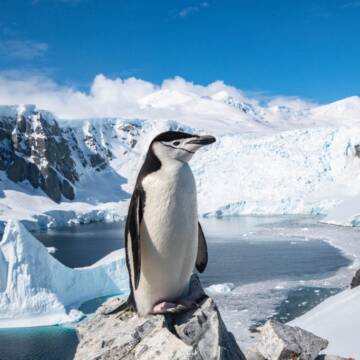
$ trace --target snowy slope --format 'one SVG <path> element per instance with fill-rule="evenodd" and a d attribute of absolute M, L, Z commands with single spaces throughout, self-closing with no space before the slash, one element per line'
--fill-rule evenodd
<path fill-rule="evenodd" d="M 312 108 L 310 112 L 310 117 L 321 120 L 324 119 L 329 123 L 333 125 L 342 126 L 351 126 L 360 124 L 360 115 L 359 111 L 360 105 L 360 96 L 352 96 L 329 104 L 316 107 Z"/>
<path fill-rule="evenodd" d="M 208 133 L 217 136 L 216 143 L 196 154 L 191 163 L 198 186 L 199 208 L 200 214 L 206 216 L 225 216 L 247 214 L 273 214 L 314 213 L 329 214 L 329 222 L 356 226 L 360 210 L 355 199 L 360 195 L 360 154 L 356 149 L 360 142 L 360 101 L 358 97 L 347 98 L 331 104 L 319 106 L 293 106 L 278 104 L 260 105 L 257 101 L 243 98 L 229 91 L 215 89 L 211 94 L 167 87 L 136 98 L 142 119 L 117 118 L 57 120 L 62 132 L 62 141 L 70 149 L 75 179 L 70 183 L 74 190 L 74 199 L 70 200 L 62 196 L 59 204 L 52 201 L 41 188 L 34 188 L 28 180 L 14 182 L 0 169 L 0 226 L 10 218 L 25 220 L 28 227 L 49 226 L 92 221 L 120 221 L 126 214 L 127 206 L 135 179 L 151 139 L 160 132 L 170 129 L 204 134 Z M 3 107 L 0 112 L 2 119 L 16 117 L 21 113 L 37 111 L 35 107 Z M 62 180 L 66 169 L 58 176 Z M 339 212 L 331 215 L 339 205 Z M 348 211 L 344 219 L 344 206 Z M 349 211 L 348 203 L 354 203 Z"/>
<path fill-rule="evenodd" d="M 125 261 L 125 255 L 123 250 L 115 251 L 93 265 L 85 268 L 71 269 L 63 265 L 50 255 L 45 247 L 30 234 L 20 222 L 14 221 L 8 221 L 0 246 L 0 327 L 21 327 L 47 325 L 63 323 L 77 320 L 83 315 L 77 308 L 83 301 L 103 296 L 128 292 L 128 278 Z"/>
<path fill-rule="evenodd" d="M 327 299 L 307 313 L 289 323 L 291 325 L 300 327 L 312 332 L 317 335 L 327 339 L 329 341 L 329 345 L 325 352 L 328 354 L 335 354 L 343 357 L 356 359 L 360 358 L 359 334 L 360 332 L 360 287 L 353 289 L 349 289 Z"/>

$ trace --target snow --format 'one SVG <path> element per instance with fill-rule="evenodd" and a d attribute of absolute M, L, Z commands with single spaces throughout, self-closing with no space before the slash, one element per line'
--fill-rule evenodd
<path fill-rule="evenodd" d="M 360 119 L 360 115 L 359 111 L 360 105 L 360 96 L 353 96 L 335 102 L 330 104 L 325 105 L 314 108 L 311 111 L 311 116 L 315 118 L 326 118 L 328 123 L 338 124 L 339 126 L 344 125 L 359 125 Z"/>
<path fill-rule="evenodd" d="M 59 262 L 49 254 L 47 248 L 33 237 L 19 221 L 8 221 L 2 240 L 0 244 L 0 327 L 22 327 L 59 324 L 79 320 L 83 315 L 78 309 L 79 305 L 88 300 L 103 296 L 128 293 L 128 276 L 126 266 L 124 249 L 113 252 L 91 266 L 82 268 L 70 269 Z"/>
<path fill-rule="evenodd" d="M 194 158 L 192 165 L 198 184 L 198 193 L 200 213 L 206 216 L 214 216 L 218 217 L 253 214 L 261 215 L 276 214 L 324 214 L 346 196 L 360 192 L 359 178 L 360 174 L 360 160 L 345 150 L 349 145 L 360 141 L 360 129 L 313 128 L 288 131 L 259 137 L 235 135 L 220 137 L 216 143 Z"/>
<path fill-rule="evenodd" d="M 349 289 L 342 292 L 329 298 L 302 316 L 288 323 L 293 326 L 298 326 L 312 332 L 317 335 L 323 337 L 329 341 L 329 345 L 325 353 L 332 354 L 348 358 L 352 358 L 356 359 L 360 358 L 359 334 L 360 332 L 360 287 L 353 289 Z"/>
<path fill-rule="evenodd" d="M 36 106 L 32 104 L 30 105 L 0 105 L 0 117 L 15 117 L 15 118 L 19 115 L 25 115 L 30 114 L 35 110 Z"/>
<path fill-rule="evenodd" d="M 76 196 L 74 201 L 57 204 L 52 201 L 39 189 L 35 189 L 26 182 L 16 184 L 8 180 L 4 172 L 0 170 L 0 223 L 4 224 L 10 218 L 25 220 L 28 228 L 47 227 L 91 221 L 121 221 L 126 215 L 128 202 L 139 169 L 152 138 L 160 132 L 171 129 L 203 134 L 208 133 L 216 136 L 217 142 L 197 153 L 191 163 L 197 183 L 200 216 L 217 217 L 246 215 L 295 214 L 316 214 L 329 215 L 324 221 L 335 224 L 355 226 L 360 224 L 360 208 L 357 204 L 360 194 L 360 159 L 355 152 L 355 146 L 360 144 L 360 97 L 351 97 L 326 105 L 304 104 L 274 101 L 262 106 L 255 100 L 243 98 L 235 91 L 214 88 L 209 94 L 183 88 L 173 88 L 169 86 L 140 96 L 136 101 L 143 110 L 144 119 L 132 119 L 118 118 L 58 120 L 63 129 L 72 129 L 68 142 L 75 141 L 85 154 L 99 153 L 103 154 L 109 149 L 113 155 L 108 167 L 100 171 L 82 165 L 74 149 L 72 154 L 80 180 L 76 184 Z M 0 106 L 0 117 L 13 116 L 34 111 L 34 105 L 21 106 Z M 54 116 L 44 110 L 42 118 L 53 122 Z"/>
<path fill-rule="evenodd" d="M 344 200 L 338 205 L 331 209 L 329 211 L 324 221 L 331 224 L 347 226 L 360 226 L 360 194 L 352 196 L 354 197 L 349 197 Z"/>
<path fill-rule="evenodd" d="M 49 254 L 55 254 L 56 253 L 58 249 L 55 247 L 47 247 L 47 250 Z"/>

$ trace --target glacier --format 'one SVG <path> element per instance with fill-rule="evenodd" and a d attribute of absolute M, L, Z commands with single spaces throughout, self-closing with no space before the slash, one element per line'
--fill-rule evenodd
<path fill-rule="evenodd" d="M 71 269 L 62 264 L 49 254 L 48 249 L 39 242 L 19 221 L 9 220 L 6 226 L 0 246 L 0 327 L 24 327 L 41 326 L 67 323 L 79 320 L 84 315 L 77 309 L 85 301 L 103 296 L 120 295 L 126 295 L 129 291 L 128 278 L 124 250 L 116 250 L 89 267 Z"/>
<path fill-rule="evenodd" d="M 360 97 L 352 97 L 329 104 L 298 109 L 280 105 L 261 105 L 250 99 L 236 98 L 236 94 L 221 90 L 208 95 L 183 92 L 168 89 L 157 91 L 137 100 L 143 112 L 139 113 L 143 118 L 62 119 L 31 106 L 0 106 L 0 125 L 9 121 L 28 114 L 30 122 L 36 120 L 35 111 L 40 113 L 53 125 L 57 121 L 62 132 L 62 141 L 69 147 L 75 173 L 79 179 L 72 184 L 74 191 L 74 200 L 63 198 L 57 203 L 47 196 L 42 189 L 33 187 L 28 180 L 14 182 L 0 169 L 0 232 L 9 218 L 22 220 L 29 229 L 42 228 L 99 221 L 123 221 L 136 177 L 150 142 L 157 133 L 170 129 L 202 134 L 209 133 L 217 137 L 217 141 L 211 148 L 205 149 L 194 158 L 191 164 L 197 183 L 200 216 L 217 217 L 246 215 L 319 214 L 328 216 L 323 220 L 334 224 L 354 226 L 360 225 L 360 208 L 358 200 L 360 193 Z M 83 165 L 98 157 L 104 161 L 100 167 Z"/>

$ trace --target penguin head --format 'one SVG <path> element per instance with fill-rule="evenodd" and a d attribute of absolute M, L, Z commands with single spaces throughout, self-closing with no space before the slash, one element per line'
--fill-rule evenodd
<path fill-rule="evenodd" d="M 177 161 L 187 162 L 190 160 L 197 150 L 204 146 L 215 142 L 216 141 L 215 137 L 207 135 L 203 136 L 196 135 L 183 132 L 171 131 L 167 131 L 156 136 L 153 140 L 151 144 L 152 151 L 153 151 L 160 161 L 179 160 Z"/>

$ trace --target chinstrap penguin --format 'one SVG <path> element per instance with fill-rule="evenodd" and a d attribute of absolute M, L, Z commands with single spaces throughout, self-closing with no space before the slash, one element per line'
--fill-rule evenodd
<path fill-rule="evenodd" d="M 192 300 L 186 300 L 190 277 L 195 267 L 200 272 L 204 272 L 208 259 L 206 241 L 198 219 L 196 186 L 193 174 L 188 163 L 197 150 L 203 146 L 215 142 L 215 138 L 211 136 L 200 136 L 181 132 L 169 131 L 160 134 L 154 138 L 150 145 L 144 162 L 138 175 L 133 194 L 130 202 L 125 230 L 125 239 L 126 259 L 130 282 L 130 295 L 126 303 L 110 312 L 116 312 L 130 307 L 141 316 L 149 314 L 168 313 L 180 311 L 191 305 Z"/>

